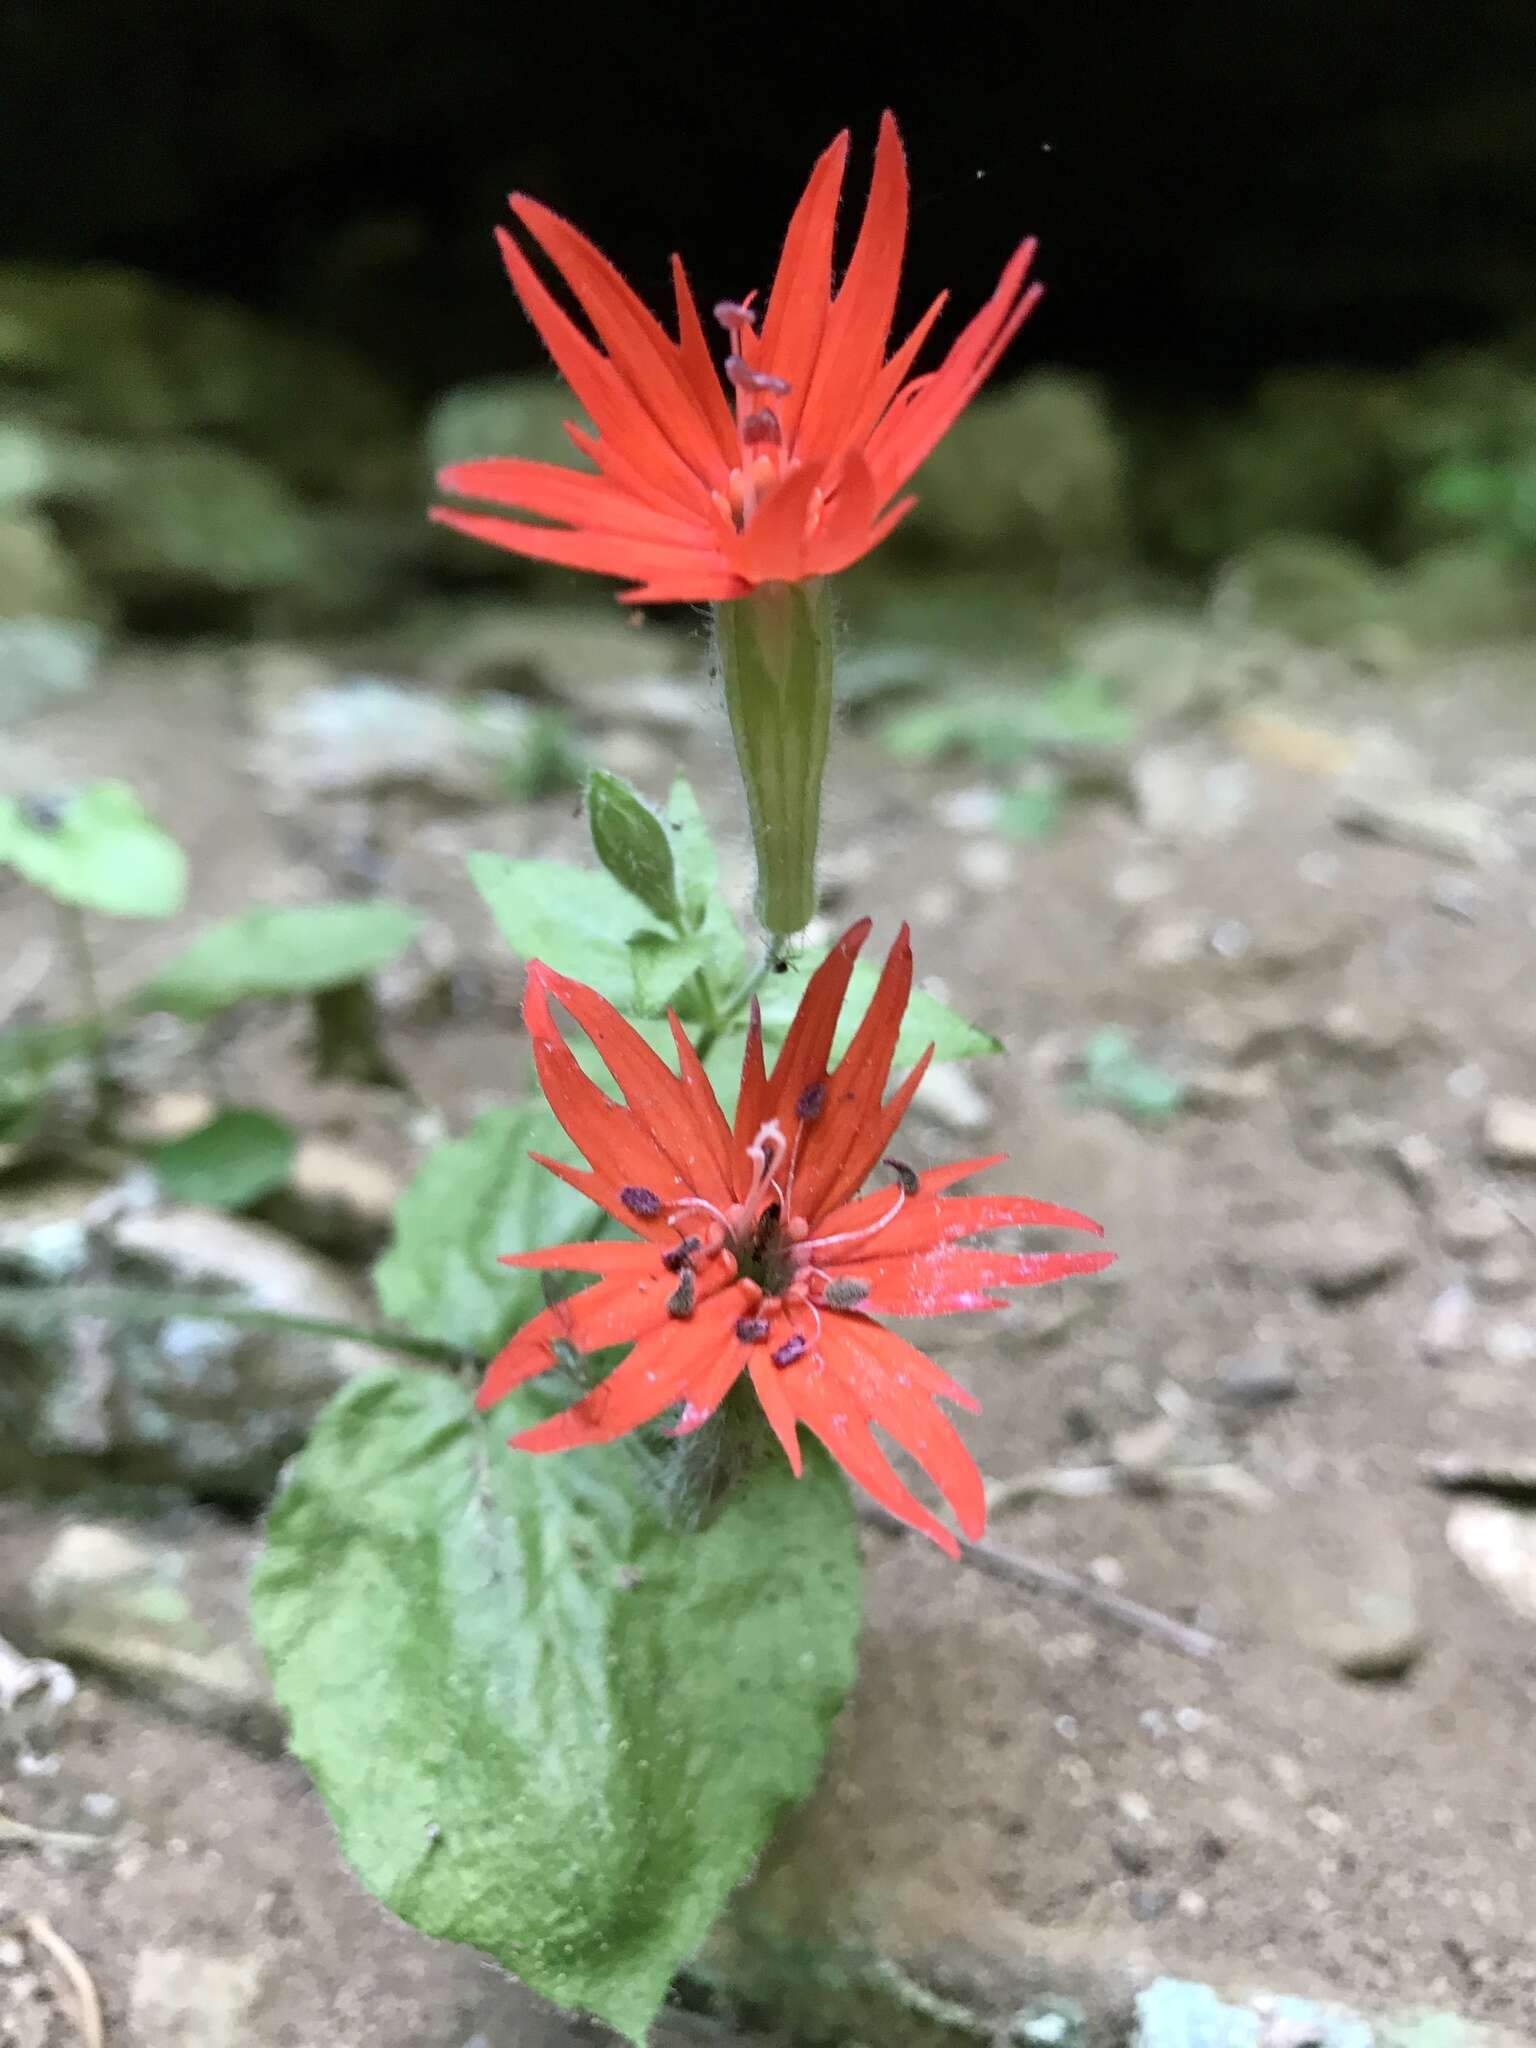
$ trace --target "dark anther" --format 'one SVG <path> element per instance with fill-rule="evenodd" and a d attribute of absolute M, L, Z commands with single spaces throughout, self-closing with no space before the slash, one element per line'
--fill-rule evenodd
<path fill-rule="evenodd" d="M 771 1139 L 764 1138 L 761 1143 L 762 1164 L 765 1172 L 771 1168 L 777 1156 L 778 1147 Z"/>
<path fill-rule="evenodd" d="M 892 1169 L 903 1192 L 909 1198 L 918 1194 L 920 1185 L 918 1173 L 909 1165 L 897 1159 L 888 1157 L 882 1162 Z"/>
<path fill-rule="evenodd" d="M 780 1368 L 786 1368 L 802 1357 L 809 1348 L 808 1341 L 803 1335 L 796 1333 L 791 1336 L 771 1354 L 774 1365 Z"/>
<path fill-rule="evenodd" d="M 662 1205 L 659 1197 L 654 1191 L 639 1185 L 626 1185 L 619 1190 L 619 1198 L 622 1205 L 632 1213 L 642 1218 L 649 1219 L 659 1214 Z"/>
<path fill-rule="evenodd" d="M 847 1310 L 856 1307 L 867 1298 L 871 1291 L 870 1286 L 867 1282 L 851 1277 L 838 1277 L 826 1283 L 822 1297 L 824 1304 L 833 1310 Z"/>
<path fill-rule="evenodd" d="M 766 1319 L 755 1317 L 743 1317 L 738 1320 L 735 1327 L 738 1339 L 745 1343 L 755 1343 L 763 1341 L 769 1335 L 770 1325 Z"/>
<path fill-rule="evenodd" d="M 723 300 L 716 303 L 713 309 L 713 316 L 718 324 L 731 333 L 742 327 L 754 327 L 755 315 L 751 308 L 738 302 Z"/>
<path fill-rule="evenodd" d="M 747 446 L 770 445 L 776 447 L 782 445 L 782 430 L 777 416 L 769 409 L 764 408 L 750 413 L 741 423 L 740 432 L 741 441 Z"/>
<path fill-rule="evenodd" d="M 827 1090 L 825 1081 L 818 1081 L 804 1088 L 795 1104 L 797 1116 L 804 1121 L 813 1121 L 821 1115 L 826 1104 Z"/>
<path fill-rule="evenodd" d="M 787 397 L 792 388 L 789 382 L 771 373 L 755 370 L 740 356 L 733 353 L 726 358 L 724 367 L 728 379 L 736 390 Z"/>
<path fill-rule="evenodd" d="M 767 1205 L 757 1219 L 752 1232 L 752 1248 L 758 1255 L 762 1255 L 774 1240 L 782 1217 L 781 1203 L 774 1201 Z"/>
<path fill-rule="evenodd" d="M 666 1303 L 668 1314 L 676 1318 L 685 1318 L 692 1314 L 696 1303 L 696 1283 L 692 1268 L 684 1267 L 679 1276 L 678 1286 Z"/>
<path fill-rule="evenodd" d="M 62 826 L 68 806 L 68 798 L 53 795 L 32 794 L 21 797 L 17 806 L 25 823 L 37 831 L 48 832 L 56 831 Z"/>
<path fill-rule="evenodd" d="M 678 1245 L 664 1254 L 662 1261 L 664 1268 L 669 1272 L 675 1274 L 688 1267 L 693 1254 L 701 1248 L 702 1242 L 700 1237 L 693 1235 L 682 1239 Z"/>

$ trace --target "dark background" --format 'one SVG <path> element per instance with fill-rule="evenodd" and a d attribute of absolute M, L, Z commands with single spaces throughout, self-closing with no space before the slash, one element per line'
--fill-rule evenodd
<path fill-rule="evenodd" d="M 535 364 L 538 349 L 512 308 L 488 236 L 509 187 L 528 187 L 585 225 L 654 303 L 665 304 L 665 255 L 682 248 L 704 298 L 767 283 L 780 231 L 815 153 L 845 122 L 855 129 L 857 195 L 882 104 L 898 110 L 913 163 L 916 200 L 908 310 L 948 282 L 963 310 L 983 297 L 1020 232 L 1040 233 L 1051 297 L 1030 331 L 1034 357 L 1106 370 L 1131 387 L 1227 395 L 1277 361 L 1407 362 L 1437 344 L 1503 334 L 1536 316 L 1536 7 L 1528 0 L 1291 0 L 1258 8 L 1233 0 L 1047 5 L 532 7 L 503 0 L 12 0 L 0 13 L 6 143 L 0 161 L 0 231 L 9 257 L 118 260 L 348 335 L 423 392 L 468 373 Z"/>

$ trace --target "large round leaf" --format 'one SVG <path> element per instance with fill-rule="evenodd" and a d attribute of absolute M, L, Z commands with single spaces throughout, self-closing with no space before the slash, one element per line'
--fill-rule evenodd
<path fill-rule="evenodd" d="M 355 1381 L 328 1409 L 272 1513 L 253 1592 L 255 1620 L 300 1757 L 313 1775 L 356 1871 L 394 1911 L 426 1932 L 476 1945 L 553 2002 L 594 2014 L 640 2044 L 676 1970 L 696 1949 L 784 1807 L 809 1791 L 853 1669 L 859 1602 L 858 1548 L 845 1483 L 814 1447 L 798 1483 L 775 1451 L 748 1469 L 707 1526 L 686 1530 L 667 1522 L 620 1446 L 541 1458 L 503 1446 L 515 1402 L 479 1419 L 450 1379 L 397 1369 Z"/>

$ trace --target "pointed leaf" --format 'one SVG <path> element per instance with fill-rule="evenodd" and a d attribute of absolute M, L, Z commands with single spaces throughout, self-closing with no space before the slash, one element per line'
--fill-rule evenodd
<path fill-rule="evenodd" d="M 679 898 L 688 924 L 695 928 L 707 914 L 717 882 L 717 863 L 713 844 L 690 783 L 685 778 L 677 777 L 670 792 L 665 821 L 672 838 L 672 853 Z"/>
<path fill-rule="evenodd" d="M 932 1043 L 937 1061 L 956 1060 L 1000 1051 L 1000 1040 L 970 1024 L 922 989 L 914 989 L 905 1014 L 894 1055 L 895 1066 L 911 1066 Z M 784 972 L 771 974 L 760 989 L 765 1043 L 771 1048 L 783 1041 L 817 959 L 813 954 L 792 961 Z M 878 982 L 879 968 L 861 960 L 854 969 L 834 1042 L 834 1056 L 840 1055 L 851 1039 L 874 994 Z"/>
<path fill-rule="evenodd" d="M 619 884 L 656 918 L 669 925 L 681 920 L 671 841 L 663 823 L 627 782 L 607 771 L 597 770 L 589 778 L 587 796 L 588 819 L 593 845 L 603 865 Z"/>
<path fill-rule="evenodd" d="M 542 1303 L 538 1275 L 515 1271 L 497 1263 L 503 1255 L 591 1236 L 605 1219 L 591 1202 L 529 1158 L 531 1151 L 569 1157 L 569 1147 L 553 1117 L 540 1105 L 496 1109 L 481 1116 L 463 1139 L 438 1147 L 422 1164 L 397 1206 L 394 1241 L 375 1267 L 375 1283 L 383 1313 L 418 1335 L 488 1358 Z"/>
<path fill-rule="evenodd" d="M 263 1112 L 247 1109 L 226 1109 L 186 1135 L 155 1147 L 149 1158 L 161 1187 L 170 1199 L 195 1205 L 240 1210 L 282 1187 L 289 1179 L 298 1142 L 291 1126 Z"/>
<path fill-rule="evenodd" d="M 581 980 L 621 1007 L 633 1003 L 634 985 L 627 942 L 649 924 L 635 899 L 606 872 L 580 869 L 557 862 L 514 860 L 488 852 L 469 855 L 469 875 L 487 904 L 503 937 L 526 960 L 539 959 L 559 972 Z"/>
<path fill-rule="evenodd" d="M 147 815 L 135 793 L 125 783 L 101 782 L 59 801 L 0 798 L 0 862 L 7 863 L 59 901 L 116 916 L 153 918 L 172 915 L 181 907 L 186 887 L 186 862 L 180 846 Z"/>
<path fill-rule="evenodd" d="M 366 978 L 398 956 L 413 940 L 421 923 L 417 913 L 385 901 L 284 906 L 256 910 L 207 928 L 135 998 L 139 1009 L 166 1010 L 197 1019 L 242 1001 L 312 994 Z"/>
<path fill-rule="evenodd" d="M 753 1464 L 707 1526 L 684 1532 L 662 1521 L 617 1450 L 543 1458 L 506 1451 L 510 1403 L 482 1419 L 447 1377 L 389 1370 L 354 1381 L 324 1414 L 274 1509 L 253 1586 L 253 1616 L 299 1756 L 313 1776 L 357 1874 L 393 1911 L 427 1933 L 476 1945 L 556 2004 L 589 2012 L 641 2045 L 676 1969 L 694 1953 L 786 1806 L 809 1792 L 853 1669 L 859 1605 L 858 1543 L 846 1485 L 814 1446 L 799 1482 L 777 1455 Z"/>

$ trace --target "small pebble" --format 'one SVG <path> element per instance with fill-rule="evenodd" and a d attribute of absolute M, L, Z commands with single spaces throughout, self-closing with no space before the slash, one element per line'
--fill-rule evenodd
<path fill-rule="evenodd" d="M 1511 1245 L 1492 1247 L 1483 1253 L 1472 1269 L 1472 1286 L 1480 1298 L 1493 1301 L 1507 1301 L 1524 1295 L 1530 1284 L 1530 1277 L 1525 1259 L 1520 1250 Z"/>
<path fill-rule="evenodd" d="M 1467 1352 L 1471 1345 L 1475 1310 L 1471 1291 L 1464 1282 L 1457 1281 L 1442 1290 L 1432 1302 L 1419 1335 L 1419 1349 L 1429 1363 L 1438 1364 Z"/>
<path fill-rule="evenodd" d="M 1219 1395 L 1233 1405 L 1251 1409 L 1267 1408 L 1292 1399 L 1298 1391 L 1297 1373 L 1291 1359 L 1282 1348 L 1276 1347 L 1231 1359 L 1223 1365 L 1218 1384 Z"/>
<path fill-rule="evenodd" d="M 1495 1165 L 1518 1169 L 1536 1169 L 1536 1102 L 1506 1096 L 1494 1098 L 1487 1106 L 1483 1122 L 1482 1145 L 1485 1156 Z"/>
<path fill-rule="evenodd" d="M 1410 1253 L 1406 1240 L 1395 1232 L 1348 1225 L 1340 1227 L 1326 1242 L 1318 1246 L 1307 1263 L 1306 1276 L 1314 1292 L 1324 1301 L 1343 1302 L 1370 1293 L 1399 1276 L 1408 1265 Z"/>
<path fill-rule="evenodd" d="M 1470 1193 L 1455 1198 L 1447 1204 L 1437 1220 L 1437 1235 L 1442 1246 L 1452 1253 L 1463 1255 L 1483 1251 L 1510 1230 L 1510 1215 L 1495 1198 L 1485 1193 Z"/>

